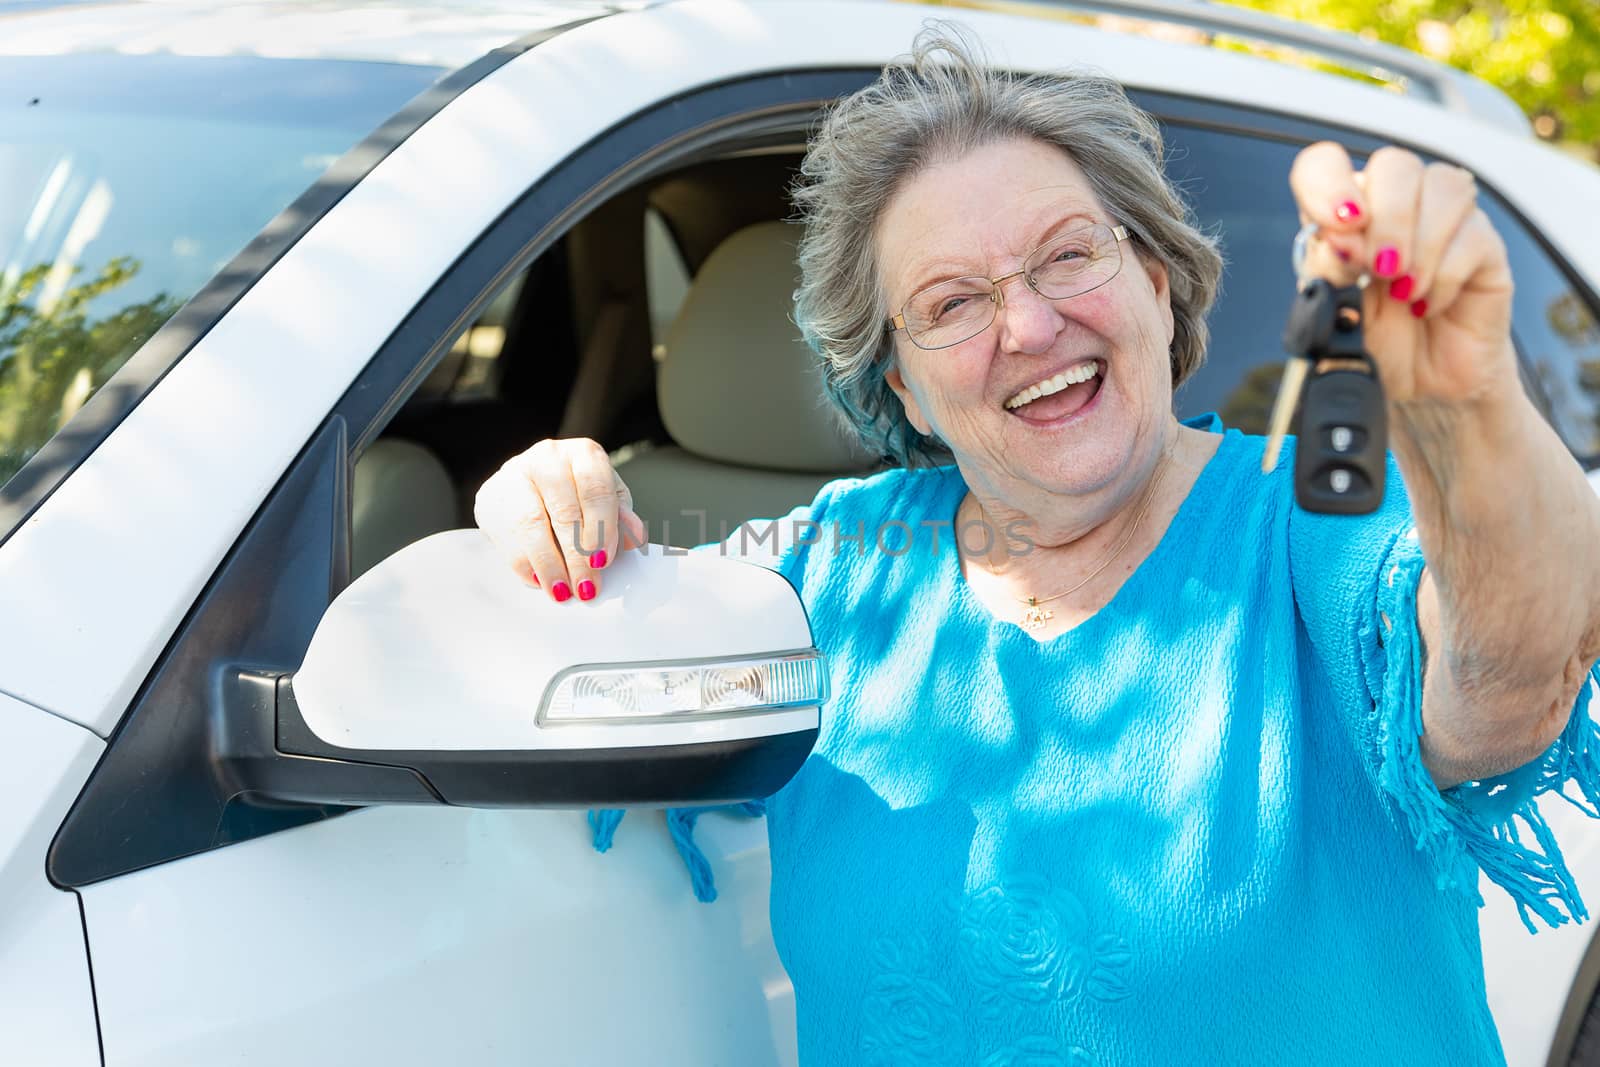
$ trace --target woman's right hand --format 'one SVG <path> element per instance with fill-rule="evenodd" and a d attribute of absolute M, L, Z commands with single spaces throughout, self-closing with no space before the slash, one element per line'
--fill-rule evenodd
<path fill-rule="evenodd" d="M 631 493 L 614 469 L 604 448 L 590 439 L 546 439 L 509 460 L 481 486 L 475 498 L 474 519 L 525 583 L 543 588 L 557 602 L 594 599 L 599 590 L 599 572 L 613 560 L 620 549 L 641 547 L 646 541 L 645 524 L 633 510 Z"/>

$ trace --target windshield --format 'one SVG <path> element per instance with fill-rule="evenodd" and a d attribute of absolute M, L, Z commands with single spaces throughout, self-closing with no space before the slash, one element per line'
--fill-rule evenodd
<path fill-rule="evenodd" d="M 8 56 L 0 67 L 0 486 L 10 479 L 169 317 L 340 156 L 445 72 L 435 67 L 350 61 L 77 53 L 59 56 Z"/>

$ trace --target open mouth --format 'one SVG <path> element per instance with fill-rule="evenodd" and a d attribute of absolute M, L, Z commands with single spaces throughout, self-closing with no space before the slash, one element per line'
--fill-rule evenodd
<path fill-rule="evenodd" d="M 1048 421 L 1066 417 L 1080 411 L 1093 400 L 1098 393 L 1104 380 L 1104 364 L 1097 358 L 1076 364 L 1052 377 L 1019 392 L 1005 402 L 1005 408 L 1013 414 L 1031 421 Z"/>

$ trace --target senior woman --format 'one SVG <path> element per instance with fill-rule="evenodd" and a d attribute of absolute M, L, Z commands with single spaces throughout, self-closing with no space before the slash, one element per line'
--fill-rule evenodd
<path fill-rule="evenodd" d="M 1262 477 L 1263 439 L 1174 419 L 1172 392 L 1201 363 L 1222 260 L 1162 173 L 1159 131 L 1109 80 L 1081 74 L 1019 78 L 992 72 L 961 34 L 933 28 L 880 81 L 834 106 L 804 161 L 798 317 L 848 422 L 898 464 L 882 475 L 826 485 L 806 512 L 824 531 L 903 522 L 915 540 L 894 555 L 818 543 L 776 561 L 804 599 L 834 680 L 815 754 L 769 805 L 773 931 L 795 989 L 803 1065 L 1006 1065 L 1301 1062 L 1497 1063 L 1503 1059 L 1485 999 L 1475 911 L 1479 868 L 1546 923 L 1583 916 L 1583 904 L 1531 799 L 1573 777 L 1592 803 L 1600 791 L 1587 709 L 1588 673 L 1600 650 L 1600 501 L 1520 389 L 1509 329 L 1512 285 L 1506 255 L 1464 171 L 1385 148 L 1358 171 L 1337 144 L 1306 148 L 1290 176 L 1303 217 L 1319 226 L 1311 267 L 1345 285 L 1367 272 L 1366 336 L 1388 392 L 1393 451 L 1386 505 L 1370 517 L 1317 516 L 1293 506 L 1291 454 Z M 544 441 L 510 462 L 480 490 L 478 520 L 523 577 L 558 599 L 592 599 L 619 536 L 643 537 L 626 490 L 593 441 Z M 591 558 L 556 535 L 577 520 L 611 542 Z"/>

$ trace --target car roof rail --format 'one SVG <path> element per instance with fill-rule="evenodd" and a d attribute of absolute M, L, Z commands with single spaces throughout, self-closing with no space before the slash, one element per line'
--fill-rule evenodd
<path fill-rule="evenodd" d="M 995 4 L 968 1 L 972 7 L 1016 10 L 1031 7 L 1045 7 L 1089 14 L 1113 15 L 1219 33 L 1255 42 L 1285 47 L 1345 65 L 1452 111 L 1470 115 L 1525 135 L 1532 135 L 1532 125 L 1519 106 L 1500 89 L 1471 75 L 1398 46 L 1295 21 L 1259 11 L 1201 0 L 1013 0 Z"/>

